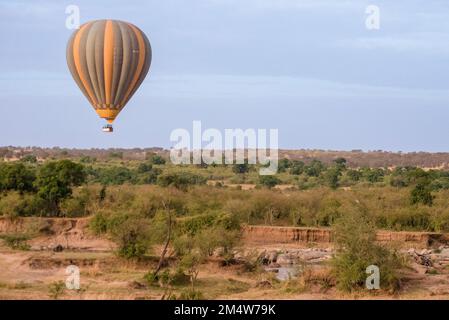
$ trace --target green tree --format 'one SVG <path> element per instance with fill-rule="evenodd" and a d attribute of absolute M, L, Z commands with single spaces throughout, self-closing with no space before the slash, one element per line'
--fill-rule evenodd
<path fill-rule="evenodd" d="M 165 173 L 158 176 L 157 180 L 157 184 L 164 187 L 172 186 L 180 190 L 186 191 L 189 186 L 194 185 L 198 185 L 205 184 L 207 180 L 203 177 L 186 171 L 185 172 Z"/>
<path fill-rule="evenodd" d="M 364 168 L 363 171 L 363 175 L 368 182 L 373 183 L 380 182 L 383 180 L 385 173 L 383 169 L 379 168 Z"/>
<path fill-rule="evenodd" d="M 272 175 L 261 175 L 259 178 L 259 180 L 260 184 L 269 188 L 272 188 L 279 184 L 281 181 L 276 177 Z"/>
<path fill-rule="evenodd" d="M 305 165 L 303 161 L 294 160 L 290 169 L 290 174 L 295 175 L 299 175 L 303 173 Z"/>
<path fill-rule="evenodd" d="M 351 170 L 347 170 L 346 174 L 349 178 L 351 180 L 355 182 L 359 181 L 362 175 L 358 170 L 350 169 Z"/>
<path fill-rule="evenodd" d="M 118 245 L 118 255 L 126 259 L 142 258 L 149 248 L 151 243 L 150 239 L 150 228 L 148 220 L 136 217 L 126 217 L 123 221 L 114 225 L 113 226 L 110 231 L 112 238 Z"/>
<path fill-rule="evenodd" d="M 400 278 L 398 271 L 403 265 L 397 252 L 393 251 L 386 247 L 381 245 L 376 242 L 376 228 L 374 223 L 365 215 L 359 212 L 349 212 L 341 216 L 341 217 L 334 226 L 333 231 L 336 248 L 336 254 L 332 261 L 333 274 L 335 274 L 338 288 L 344 291 L 351 291 L 365 289 L 365 282 L 367 277 L 366 270 L 368 266 L 375 265 L 381 270 L 380 275 L 380 288 L 387 289 L 394 291 L 399 290 Z"/>
<path fill-rule="evenodd" d="M 312 160 L 310 164 L 305 167 L 305 173 L 309 176 L 314 177 L 318 177 L 325 168 L 324 164 L 320 161 L 315 159 L 313 160 Z"/>
<path fill-rule="evenodd" d="M 279 160 L 278 165 L 278 173 L 285 172 L 290 168 L 292 167 L 292 161 L 286 158 L 283 158 Z"/>
<path fill-rule="evenodd" d="M 14 190 L 18 191 L 22 193 L 34 190 L 33 184 L 35 180 L 35 173 L 22 163 L 15 163 L 11 164 L 4 164 L 0 165 L 0 190 Z"/>
<path fill-rule="evenodd" d="M 137 169 L 137 171 L 139 174 L 144 173 L 151 171 L 153 167 L 151 163 L 147 163 L 143 162 L 144 163 L 140 163 Z"/>
<path fill-rule="evenodd" d="M 155 154 L 153 155 L 152 155 L 149 159 L 152 164 L 157 165 L 163 165 L 167 162 L 166 161 L 162 156 Z"/>
<path fill-rule="evenodd" d="M 328 168 L 325 172 L 324 176 L 326 184 L 331 188 L 333 189 L 337 189 L 339 185 L 339 179 L 341 175 L 341 171 L 339 167 L 335 166 L 335 167 Z"/>
<path fill-rule="evenodd" d="M 29 155 L 31 154 L 27 155 L 23 157 L 22 157 L 21 161 L 24 162 L 33 163 L 37 163 L 37 159 L 35 155 Z"/>
<path fill-rule="evenodd" d="M 136 183 L 136 172 L 129 169 L 129 168 L 122 166 L 114 166 L 112 167 L 96 169 L 93 173 L 97 181 L 104 185 L 119 185 L 123 184 L 127 182 L 132 183 Z"/>
<path fill-rule="evenodd" d="M 237 174 L 243 174 L 249 172 L 249 167 L 248 163 L 244 163 L 242 164 L 234 164 L 232 168 L 232 171 Z"/>
<path fill-rule="evenodd" d="M 40 168 L 35 184 L 38 190 L 37 195 L 41 198 L 46 201 L 50 209 L 58 216 L 60 212 L 60 202 L 64 199 L 72 195 L 72 187 L 81 185 L 85 182 L 86 176 L 83 165 L 75 163 L 69 160 L 62 160 L 58 161 L 47 163 Z"/>
<path fill-rule="evenodd" d="M 335 158 L 334 162 L 337 168 L 342 171 L 345 170 L 346 170 L 346 166 L 347 160 L 344 158 L 340 157 L 336 159 Z"/>
<path fill-rule="evenodd" d="M 432 206 L 434 197 L 431 193 L 431 189 L 429 183 L 421 182 L 420 182 L 411 190 L 410 197 L 410 201 L 413 205 L 421 203 L 421 204 L 429 206 Z"/>

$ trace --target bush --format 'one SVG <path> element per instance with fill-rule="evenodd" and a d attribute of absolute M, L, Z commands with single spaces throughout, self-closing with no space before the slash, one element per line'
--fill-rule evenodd
<path fill-rule="evenodd" d="M 138 181 L 141 184 L 153 184 L 157 183 L 157 179 L 158 177 L 162 172 L 162 170 L 155 168 L 150 169 L 152 170 L 147 171 L 139 176 Z"/>
<path fill-rule="evenodd" d="M 183 290 L 177 298 L 179 300 L 203 300 L 204 298 L 202 292 L 196 289 L 192 289 L 191 288 Z"/>
<path fill-rule="evenodd" d="M 15 163 L 11 164 L 0 164 L 0 190 L 13 190 L 21 192 L 21 193 L 26 192 L 34 191 L 35 173 L 22 163 Z"/>
<path fill-rule="evenodd" d="M 89 189 L 84 187 L 73 197 L 64 200 L 61 204 L 61 211 L 64 216 L 71 217 L 75 217 L 86 216 L 90 214 L 89 205 L 90 207 L 91 203 L 97 200 L 95 196 Z"/>
<path fill-rule="evenodd" d="M 324 165 L 321 161 L 315 159 L 311 161 L 311 162 L 309 165 L 305 166 L 304 171 L 308 176 L 312 177 L 316 177 L 320 176 L 321 172 L 325 170 L 325 166 Z"/>
<path fill-rule="evenodd" d="M 39 197 L 31 195 L 22 195 L 15 192 L 11 192 L 0 198 L 0 215 L 10 218 L 20 217 L 27 216 L 35 216 L 44 215 L 47 209 L 45 201 Z"/>
<path fill-rule="evenodd" d="M 49 297 L 56 300 L 62 295 L 64 294 L 66 287 L 65 283 L 62 281 L 55 281 L 49 285 Z"/>
<path fill-rule="evenodd" d="M 272 188 L 279 184 L 281 182 L 277 177 L 270 175 L 263 175 L 259 177 L 259 180 L 260 184 L 269 188 Z"/>
<path fill-rule="evenodd" d="M 97 181 L 104 185 L 121 185 L 125 183 L 136 183 L 136 174 L 132 171 L 126 167 L 120 166 L 113 166 L 113 167 L 97 169 L 94 173 L 96 177 L 96 181 Z"/>
<path fill-rule="evenodd" d="M 341 170 L 337 167 L 331 167 L 326 170 L 324 174 L 324 178 L 327 186 L 328 186 L 333 189 L 337 189 L 339 185 L 339 179 L 341 175 Z"/>
<path fill-rule="evenodd" d="M 249 172 L 249 165 L 246 163 L 242 163 L 244 164 L 234 164 L 232 168 L 232 171 L 237 174 L 243 174 Z"/>
<path fill-rule="evenodd" d="M 118 255 L 126 259 L 142 258 L 149 248 L 150 244 L 148 220 L 134 217 L 129 217 L 123 222 L 110 227 L 112 238 L 118 245 Z"/>
<path fill-rule="evenodd" d="M 429 206 L 432 206 L 434 197 L 432 196 L 431 191 L 429 184 L 425 183 L 418 183 L 412 190 L 410 194 L 410 200 L 411 204 L 421 204 Z"/>
<path fill-rule="evenodd" d="M 101 212 L 99 212 L 92 217 L 89 222 L 89 227 L 92 232 L 96 235 L 99 235 L 106 234 L 108 230 L 108 221 L 104 214 Z"/>
<path fill-rule="evenodd" d="M 0 214 L 5 217 L 10 218 L 15 218 L 22 215 L 21 213 L 23 206 L 23 196 L 22 196 L 17 193 L 10 193 L 0 198 Z"/>
<path fill-rule="evenodd" d="M 376 229 L 374 224 L 363 214 L 357 212 L 346 214 L 335 224 L 334 230 L 334 234 L 337 253 L 333 259 L 332 264 L 333 271 L 337 282 L 337 287 L 341 290 L 349 292 L 365 288 L 365 282 L 367 277 L 366 268 L 372 264 L 380 268 L 380 283 L 381 289 L 395 291 L 399 289 L 400 283 L 400 279 L 398 271 L 403 265 L 398 253 L 376 243 Z"/>
<path fill-rule="evenodd" d="M 147 159 L 149 160 L 151 164 L 158 165 L 163 165 L 167 162 L 166 161 L 162 156 L 155 154 L 149 154 L 151 155 L 147 155 Z"/>
<path fill-rule="evenodd" d="M 340 202 L 338 200 L 332 199 L 324 199 L 321 206 L 316 216 L 316 224 L 319 226 L 323 226 L 328 227 L 333 225 L 335 221 L 336 221 L 341 217 L 341 213 L 339 210 L 341 206 Z"/>
<path fill-rule="evenodd" d="M 38 196 L 47 202 L 49 208 L 54 214 L 59 215 L 60 211 L 59 205 L 62 200 L 72 195 L 72 187 L 81 185 L 85 182 L 86 176 L 83 165 L 67 160 L 59 160 L 61 161 L 49 162 L 42 166 L 40 170 L 36 181 L 36 185 L 38 189 Z"/>
<path fill-rule="evenodd" d="M 425 231 L 430 230 L 432 224 L 430 214 L 426 212 L 424 208 L 412 208 L 402 208 L 393 212 L 390 212 L 386 217 L 387 227 L 394 230 L 418 230 Z"/>
<path fill-rule="evenodd" d="M 295 175 L 299 175 L 303 173 L 304 172 L 304 168 L 305 166 L 304 162 L 300 161 L 294 160 L 291 168 L 290 169 L 290 174 Z"/>
<path fill-rule="evenodd" d="M 161 186 L 165 187 L 172 186 L 178 189 L 183 190 L 187 190 L 188 186 L 205 184 L 207 180 L 203 177 L 189 172 L 177 172 L 173 173 L 165 173 L 159 176 L 156 182 Z"/>
<path fill-rule="evenodd" d="M 9 247 L 16 250 L 29 250 L 31 246 L 27 244 L 27 240 L 29 240 L 29 236 L 22 234 L 7 234 L 9 235 L 4 235 L 0 236 L 0 238 L 4 240 L 5 244 Z"/>

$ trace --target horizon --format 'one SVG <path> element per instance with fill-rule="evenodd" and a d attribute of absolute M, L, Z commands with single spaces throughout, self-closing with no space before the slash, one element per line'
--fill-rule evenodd
<path fill-rule="evenodd" d="M 400 150 L 394 151 L 395 150 L 369 149 L 365 150 L 361 149 L 344 150 L 330 149 L 306 148 L 299 148 L 295 149 L 285 148 L 280 147 L 278 150 L 281 152 L 297 151 L 310 152 L 317 152 L 354 153 L 382 153 L 405 154 L 423 153 L 434 154 L 449 154 L 449 151 L 414 151 L 404 151 Z M 95 147 L 81 148 L 75 147 L 53 146 L 28 146 L 0 145 L 0 149 L 6 148 L 21 149 L 51 149 L 74 150 L 99 150 L 103 151 L 116 149 L 117 150 L 133 150 L 137 149 L 144 150 L 158 149 L 160 150 L 169 152 L 171 148 L 166 148 L 158 146 L 144 147 Z M 245 152 L 249 150 L 254 150 L 254 148 L 243 148 L 245 149 L 237 148 L 239 149 L 234 148 L 233 150 L 245 150 Z M 197 150 L 203 151 L 207 151 L 209 149 L 189 149 L 189 152 L 193 152 Z M 231 149 L 224 149 L 220 152 L 224 152 Z"/>

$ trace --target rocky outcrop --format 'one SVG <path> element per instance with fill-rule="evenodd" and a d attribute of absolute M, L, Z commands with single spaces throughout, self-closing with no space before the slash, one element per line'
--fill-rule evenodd
<path fill-rule="evenodd" d="M 330 228 L 317 228 L 295 227 L 261 226 L 243 226 L 243 238 L 245 243 L 254 244 L 278 244 L 323 243 L 332 243 L 332 232 Z M 445 234 L 425 232 L 394 232 L 381 230 L 377 232 L 377 240 L 380 242 L 395 242 L 409 246 L 422 247 L 427 247 L 437 243 L 448 243 L 448 238 Z"/>
<path fill-rule="evenodd" d="M 281 244 L 284 243 L 307 242 L 311 243 L 316 242 L 326 242 L 328 243 L 332 241 L 331 229 L 319 228 L 286 227 L 266 226 L 243 226 L 243 236 L 245 241 L 251 243 L 277 243 Z"/>
<path fill-rule="evenodd" d="M 89 230 L 89 218 L 45 218 L 32 217 L 13 219 L 0 218 L 0 234 L 27 234 L 32 238 L 26 242 L 31 246 L 31 250 L 44 250 L 61 251 L 67 249 L 85 251 L 111 251 L 115 246 L 112 242 L 106 239 L 95 236 Z"/>

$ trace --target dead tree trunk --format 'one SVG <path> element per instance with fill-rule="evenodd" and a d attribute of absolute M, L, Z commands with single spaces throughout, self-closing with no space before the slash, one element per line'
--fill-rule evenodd
<path fill-rule="evenodd" d="M 165 256 L 168 250 L 168 248 L 171 238 L 171 228 L 172 230 L 171 214 L 170 209 L 168 209 L 166 208 L 166 209 L 168 213 L 168 223 L 167 236 L 166 241 L 159 260 L 157 267 L 154 272 L 152 276 L 156 277 L 159 271 L 160 271 L 164 264 L 165 260 Z M 164 207 L 166 207 L 165 205 L 165 203 L 164 202 Z"/>

